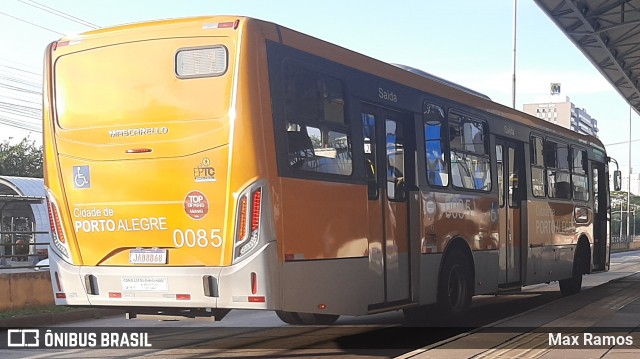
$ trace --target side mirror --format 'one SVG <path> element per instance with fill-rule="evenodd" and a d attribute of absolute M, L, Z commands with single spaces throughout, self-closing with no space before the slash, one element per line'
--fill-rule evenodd
<path fill-rule="evenodd" d="M 621 189 L 621 171 L 619 170 L 615 170 L 614 173 L 614 190 L 616 191 L 620 191 Z"/>

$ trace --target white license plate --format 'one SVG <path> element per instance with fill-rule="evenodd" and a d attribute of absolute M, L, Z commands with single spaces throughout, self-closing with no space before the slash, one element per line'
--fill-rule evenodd
<path fill-rule="evenodd" d="M 121 279 L 122 291 L 168 291 L 168 277 L 122 277 Z"/>
<path fill-rule="evenodd" d="M 130 249 L 129 260 L 130 264 L 166 264 L 166 249 Z"/>

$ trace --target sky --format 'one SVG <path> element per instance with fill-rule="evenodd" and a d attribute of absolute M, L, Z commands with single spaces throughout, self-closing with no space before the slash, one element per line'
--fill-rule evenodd
<path fill-rule="evenodd" d="M 27 136 L 41 144 L 39 116 L 43 52 L 47 44 L 65 35 L 75 34 L 91 30 L 92 25 L 103 27 L 150 20 L 207 15 L 243 15 L 274 22 L 386 62 L 410 65 L 488 95 L 495 101 L 507 106 L 512 104 L 513 46 L 513 0 L 417 0 L 395 1 L 365 0 L 326 0 L 313 2 L 282 0 L 176 0 L 0 0 L 0 38 L 2 45 L 0 52 L 0 122 L 14 121 L 14 127 L 0 123 L 0 142 L 10 139 L 13 143 Z M 537 98 L 549 95 L 550 83 L 561 83 L 562 96 L 568 96 L 572 102 L 598 120 L 600 131 L 599 136 L 612 156 L 622 165 L 628 165 L 628 144 L 617 144 L 629 140 L 629 121 L 631 117 L 633 140 L 640 138 L 640 117 L 634 112 L 630 115 L 629 105 L 577 48 L 532 0 L 518 0 L 516 75 L 516 108 L 522 110 L 524 103 L 533 103 Z M 632 156 L 633 173 L 640 173 L 640 156 Z M 56 15 L 54 9 L 79 19 L 75 21 Z M 15 125 L 29 129 L 17 129 Z"/>

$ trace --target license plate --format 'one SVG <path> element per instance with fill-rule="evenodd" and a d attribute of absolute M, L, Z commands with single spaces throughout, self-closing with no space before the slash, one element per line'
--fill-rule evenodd
<path fill-rule="evenodd" d="M 166 264 L 166 249 L 131 249 L 130 251 L 129 260 L 130 264 Z"/>
<path fill-rule="evenodd" d="M 168 291 L 168 277 L 122 277 L 121 279 L 122 291 Z"/>

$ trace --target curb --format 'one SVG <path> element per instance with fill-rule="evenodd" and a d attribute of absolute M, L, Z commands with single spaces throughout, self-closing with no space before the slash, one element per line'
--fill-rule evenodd
<path fill-rule="evenodd" d="M 9 327 L 14 328 L 38 327 L 78 321 L 108 317 L 124 314 L 124 311 L 116 309 L 81 309 L 79 310 L 66 312 L 42 314 L 28 315 L 0 320 L 0 328 L 4 327 L 5 328 Z"/>

